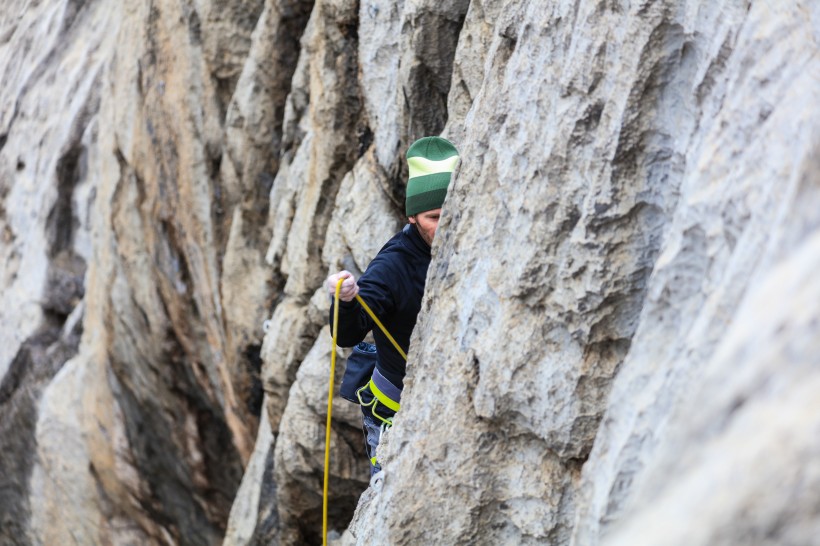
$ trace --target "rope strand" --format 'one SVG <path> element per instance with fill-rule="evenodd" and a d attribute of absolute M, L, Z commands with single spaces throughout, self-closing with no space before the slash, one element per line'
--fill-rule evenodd
<path fill-rule="evenodd" d="M 406 354 L 381 322 L 370 308 L 361 297 L 357 294 L 355 298 L 369 315 L 380 329 L 385 335 L 404 359 L 406 362 L 407 358 Z"/>
<path fill-rule="evenodd" d="M 329 382 L 328 405 L 326 428 L 325 448 L 324 471 L 323 494 L 323 546 L 327 546 L 328 522 L 328 495 L 329 473 L 330 446 L 331 432 L 332 406 L 334 390 L 338 328 L 339 300 L 340 290 L 344 279 L 341 279 L 337 282 L 334 299 L 334 316 L 332 333 L 331 366 Z"/>
<path fill-rule="evenodd" d="M 339 312 L 339 299 L 341 287 L 345 277 L 337 281 L 334 299 L 334 306 L 332 336 L 331 365 L 329 384 L 325 447 L 324 472 L 323 495 L 323 546 L 327 546 L 328 522 L 328 495 L 331 425 L 335 375 Z M 407 360 L 406 354 L 364 300 L 357 294 L 355 298 L 393 345 L 402 357 Z"/>

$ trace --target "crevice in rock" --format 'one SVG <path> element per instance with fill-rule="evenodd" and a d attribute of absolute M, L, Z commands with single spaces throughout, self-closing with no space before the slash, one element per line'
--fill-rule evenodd
<path fill-rule="evenodd" d="M 77 19 L 82 9 L 86 6 L 87 0 L 67 0 L 65 7 L 64 17 L 62 21 L 62 33 L 66 33 L 69 32 Z"/>
<path fill-rule="evenodd" d="M 146 483 L 149 496 L 135 499 L 153 522 L 166 529 L 178 544 L 183 538 L 189 543 L 208 543 L 215 540 L 217 533 L 207 516 L 203 507 L 190 496 L 194 488 L 182 455 L 172 439 L 180 437 L 179 428 L 166 421 L 157 400 L 150 398 L 141 401 L 124 381 L 118 393 L 118 399 L 122 409 L 129 444 L 134 457 L 133 464 Z M 120 374 L 115 368 L 115 374 Z"/>
<path fill-rule="evenodd" d="M 37 453 L 36 430 L 39 403 L 42 393 L 65 363 L 77 353 L 82 332 L 82 319 L 77 320 L 70 331 L 62 331 L 64 318 L 47 314 L 39 330 L 22 344 L 0 384 L 0 544 L 28 544 L 28 532 L 31 515 L 29 484 Z"/>
<path fill-rule="evenodd" d="M 190 9 L 187 22 L 190 40 L 192 45 L 198 46 L 202 46 L 202 26 L 200 17 L 196 9 Z"/>
<path fill-rule="evenodd" d="M 215 90 L 220 113 L 220 119 L 225 120 L 228 108 L 237 86 L 242 70 L 237 57 L 241 53 L 247 54 L 250 47 L 252 33 L 258 24 L 266 0 L 238 0 L 215 5 L 211 8 L 218 10 L 218 14 L 210 13 L 206 18 L 216 17 L 229 28 L 221 28 L 210 20 L 206 24 L 216 27 L 217 31 L 230 31 L 230 35 L 210 37 L 217 42 L 211 45 L 205 44 L 205 49 Z M 192 43 L 202 42 L 201 23 L 200 18 L 195 9 L 189 9 L 188 25 Z M 200 31 L 197 35 L 197 27 Z"/>
<path fill-rule="evenodd" d="M 361 158 L 370 147 L 374 140 L 374 136 L 371 128 L 367 125 L 363 125 L 358 128 L 357 133 L 358 148 L 357 149 L 357 158 Z"/>
<path fill-rule="evenodd" d="M 727 63 L 734 47 L 734 43 L 736 36 L 729 34 L 725 38 L 721 45 L 719 52 L 711 61 L 701 80 L 697 85 L 695 92 L 696 99 L 699 105 L 703 104 L 707 97 L 711 95 L 721 77 L 721 74 L 725 71 Z"/>
<path fill-rule="evenodd" d="M 170 282 L 174 292 L 180 295 L 190 295 L 193 290 L 191 277 L 187 258 L 180 240 L 175 223 L 171 220 L 161 219 L 158 224 L 159 253 L 157 257 L 157 266 L 164 276 Z"/>
<path fill-rule="evenodd" d="M 424 11 L 413 24 L 419 35 L 414 37 L 412 46 L 416 55 L 416 62 L 409 69 L 407 82 L 403 88 L 408 104 L 410 125 L 406 146 L 414 140 L 423 136 L 440 134 L 448 120 L 447 99 L 451 85 L 453 65 L 458 41 L 470 2 L 463 1 L 451 8 L 456 15 L 455 19 L 434 12 Z M 406 89 L 411 89 L 412 93 L 408 95 Z"/>
<path fill-rule="evenodd" d="M 626 120 L 619 134 L 619 139 L 612 165 L 613 181 L 643 179 L 647 173 L 642 172 L 643 162 L 648 152 L 652 152 L 651 144 L 661 144 L 652 141 L 660 136 L 645 128 L 651 127 L 658 114 L 657 109 L 663 91 L 671 82 L 682 53 L 684 32 L 680 25 L 665 22 L 658 25 L 651 34 L 641 53 L 641 65 L 646 74 L 630 92 L 626 110 Z M 666 54 L 659 55 L 659 50 Z"/>
<path fill-rule="evenodd" d="M 250 247 L 259 248 L 262 254 L 272 238 L 271 230 L 266 228 L 270 204 L 270 191 L 282 160 L 284 136 L 283 126 L 286 107 L 291 91 L 300 53 L 300 41 L 314 5 L 314 0 L 284 1 L 279 0 L 276 7 L 269 8 L 277 11 L 278 18 L 276 31 L 269 38 L 274 42 L 267 46 L 273 54 L 268 66 L 255 68 L 259 71 L 259 82 L 254 82 L 250 85 L 261 86 L 260 92 L 270 97 L 272 110 L 269 114 L 270 140 L 266 143 L 267 157 L 257 158 L 264 166 L 257 175 L 242 173 L 243 162 L 235 159 L 236 169 L 240 176 L 256 177 L 251 181 L 246 181 L 244 187 L 253 188 L 238 199 L 242 207 L 243 230 L 242 234 Z M 232 219 L 230 214 L 238 198 L 227 195 L 220 174 L 221 161 L 231 161 L 231 157 L 224 157 L 225 151 L 208 151 L 211 162 L 210 172 L 215 202 L 212 211 L 219 258 L 218 263 L 221 267 Z M 222 86 L 222 93 L 226 95 L 224 109 L 229 106 L 228 98 L 235 101 L 236 81 L 233 86 L 216 79 L 217 86 Z M 261 24 L 261 8 L 253 18 L 253 28 Z M 247 134 L 252 139 L 257 135 Z M 245 62 L 255 62 L 249 58 Z"/>
<path fill-rule="evenodd" d="M 74 216 L 72 201 L 74 191 L 78 183 L 84 176 L 86 165 L 85 148 L 79 144 L 75 144 L 64 153 L 58 162 L 56 170 L 57 182 L 57 197 L 54 205 L 49 213 L 46 224 L 49 243 L 49 255 L 52 259 L 59 253 L 70 248 L 73 239 L 73 235 L 79 220 Z"/>
<path fill-rule="evenodd" d="M 48 313 L 52 313 L 64 322 L 72 311 L 80 302 L 85 294 L 85 281 L 86 263 L 84 259 L 71 250 L 63 250 L 49 262 L 48 267 L 42 309 Z"/>
<path fill-rule="evenodd" d="M 149 496 L 137 499 L 151 519 L 167 529 L 178 543 L 203 544 L 216 542 L 224 533 L 230 508 L 241 478 L 242 470 L 239 456 L 233 445 L 232 435 L 220 411 L 201 389 L 191 371 L 196 364 L 186 352 L 173 330 L 168 330 L 162 346 L 164 364 L 159 374 L 148 372 L 149 381 L 158 383 L 150 393 L 137 392 L 133 386 L 134 365 L 112 357 L 112 367 L 119 384 L 119 396 L 126 432 L 139 474 L 147 483 Z"/>
<path fill-rule="evenodd" d="M 247 409 L 253 415 L 257 417 L 261 416 L 264 394 L 261 378 L 261 370 L 263 362 L 261 356 L 261 344 L 252 344 L 247 346 L 243 352 L 244 362 L 246 365 L 247 386 L 244 390 Z"/>
<path fill-rule="evenodd" d="M 279 516 L 277 508 L 277 487 L 274 472 L 274 441 L 268 452 L 265 464 L 265 468 L 261 478 L 261 487 L 256 527 L 248 544 L 250 546 L 266 546 L 276 543 L 280 525 Z"/>
<path fill-rule="evenodd" d="M 77 186 L 86 176 L 86 155 L 84 146 L 76 143 L 62 155 L 56 166 L 57 194 L 55 202 L 46 220 L 46 230 L 49 260 L 43 299 L 41 304 L 44 310 L 60 318 L 62 324 L 84 296 L 86 263 L 72 248 L 75 232 L 79 225 L 79 220 L 76 216 L 73 203 L 74 193 Z"/>
<path fill-rule="evenodd" d="M 131 287 L 141 282 L 154 289 L 154 293 L 136 298 L 132 291 L 129 299 L 133 306 L 129 318 L 152 338 L 143 342 L 135 337 L 130 342 L 116 343 L 109 349 L 116 395 L 122 409 L 122 417 L 136 471 L 145 486 L 132 493 L 150 520 L 165 530 L 177 543 L 208 544 L 217 542 L 224 532 L 233 499 L 241 478 L 241 460 L 210 377 L 206 359 L 210 354 L 201 327 L 203 320 L 188 253 L 190 242 L 186 236 L 184 223 L 169 210 L 141 210 L 157 200 L 164 205 L 178 189 L 173 183 L 147 184 L 127 163 L 118 149 L 115 154 L 120 165 L 121 177 L 112 200 L 112 215 L 115 240 L 124 239 L 124 249 L 134 240 L 140 242 L 136 252 L 146 252 L 151 263 L 146 265 L 150 279 L 141 279 L 126 268 L 125 274 Z M 133 225 L 126 215 L 140 215 L 137 225 L 146 233 L 117 233 L 122 227 Z M 129 330 L 115 330 L 114 336 L 131 337 Z M 126 267 L 135 257 L 120 255 L 120 259 Z M 151 347 L 141 347 L 140 343 L 150 343 Z M 122 351 L 131 344 L 136 349 Z M 147 248 L 143 240 L 152 242 Z"/>
<path fill-rule="evenodd" d="M 601 101 L 597 101 L 588 105 L 581 116 L 576 122 L 571 135 L 568 140 L 568 146 L 580 148 L 591 145 L 595 137 L 595 133 L 601 120 L 605 104 Z"/>

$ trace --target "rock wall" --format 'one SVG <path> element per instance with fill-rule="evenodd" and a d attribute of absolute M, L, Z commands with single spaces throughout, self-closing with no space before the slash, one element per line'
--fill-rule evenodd
<path fill-rule="evenodd" d="M 369 489 L 357 407 L 337 399 L 331 438 L 330 527 L 342 544 L 811 544 L 818 533 L 820 422 L 816 416 L 820 226 L 820 9 L 810 0 L 631 1 L 589 0 L 265 0 L 193 1 L 9 0 L 0 20 L 0 544 L 300 544 L 321 542 L 321 491 L 330 344 L 323 278 L 341 267 L 359 273 L 402 222 L 406 146 L 420 135 L 445 134 L 462 152 L 436 240 L 423 309 L 413 338 L 402 410 L 380 448 L 386 477 L 380 490 Z"/>
<path fill-rule="evenodd" d="M 275 283 L 264 260 L 269 189 L 277 165 L 268 136 L 282 120 L 286 89 L 247 119 L 236 119 L 244 100 L 233 93 L 246 68 L 251 79 L 254 54 L 252 37 L 264 8 L 263 1 L 200 4 L 72 1 L 14 2 L 4 7 L 2 30 L 2 148 L 0 158 L 4 198 L 3 288 L 2 441 L 3 490 L 0 542 L 30 544 L 215 543 L 222 539 L 243 468 L 252 451 L 262 399 L 260 375 L 261 322 L 274 298 Z M 242 159 L 227 168 L 233 151 Z"/>
<path fill-rule="evenodd" d="M 817 201 L 820 120 L 811 107 L 820 93 L 817 8 L 802 3 L 734 2 L 570 3 L 533 1 L 490 15 L 496 26 L 480 86 L 464 122 L 450 124 L 462 136 L 463 164 L 447 201 L 424 307 L 411 350 L 409 389 L 385 452 L 387 475 L 382 492 L 364 501 L 347 538 L 356 543 L 738 544 L 811 544 L 818 522 L 810 461 L 817 421 L 794 408 L 811 406 L 800 385 L 816 380 L 806 367 L 813 360 L 808 323 L 818 320 L 816 308 L 798 320 L 795 296 L 812 302 L 809 276 L 817 225 Z M 468 43 L 488 19 L 473 3 L 460 39 Z M 457 76 L 469 72 L 457 59 L 452 89 L 463 87 Z"/>

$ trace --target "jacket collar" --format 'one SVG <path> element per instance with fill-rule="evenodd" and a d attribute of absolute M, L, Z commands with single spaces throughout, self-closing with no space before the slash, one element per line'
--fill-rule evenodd
<path fill-rule="evenodd" d="M 422 238 L 414 224 L 408 223 L 403 229 L 403 233 L 406 235 L 414 250 L 427 257 L 431 257 L 431 248 Z"/>

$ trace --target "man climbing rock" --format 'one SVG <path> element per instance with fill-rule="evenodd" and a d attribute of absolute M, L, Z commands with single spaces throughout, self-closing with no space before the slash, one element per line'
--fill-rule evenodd
<path fill-rule="evenodd" d="M 325 284 L 333 297 L 339 279 L 344 279 L 340 292 L 338 345 L 351 348 L 361 342 L 369 331 L 373 331 L 377 355 L 377 362 L 371 378 L 356 393 L 363 410 L 363 427 L 372 476 L 381 469 L 374 454 L 383 430 L 392 424 L 392 418 L 398 410 L 406 364 L 403 357 L 355 299 L 357 293 L 371 309 L 406 353 L 421 305 L 428 267 L 431 259 L 431 247 L 452 172 L 459 158 L 457 150 L 450 141 L 439 137 L 425 137 L 413 143 L 407 151 L 409 174 L 406 195 L 406 213 L 409 223 L 385 244 L 357 282 L 351 273 L 342 271 L 328 277 Z M 333 310 L 331 306 L 330 319 L 332 328 Z"/>

